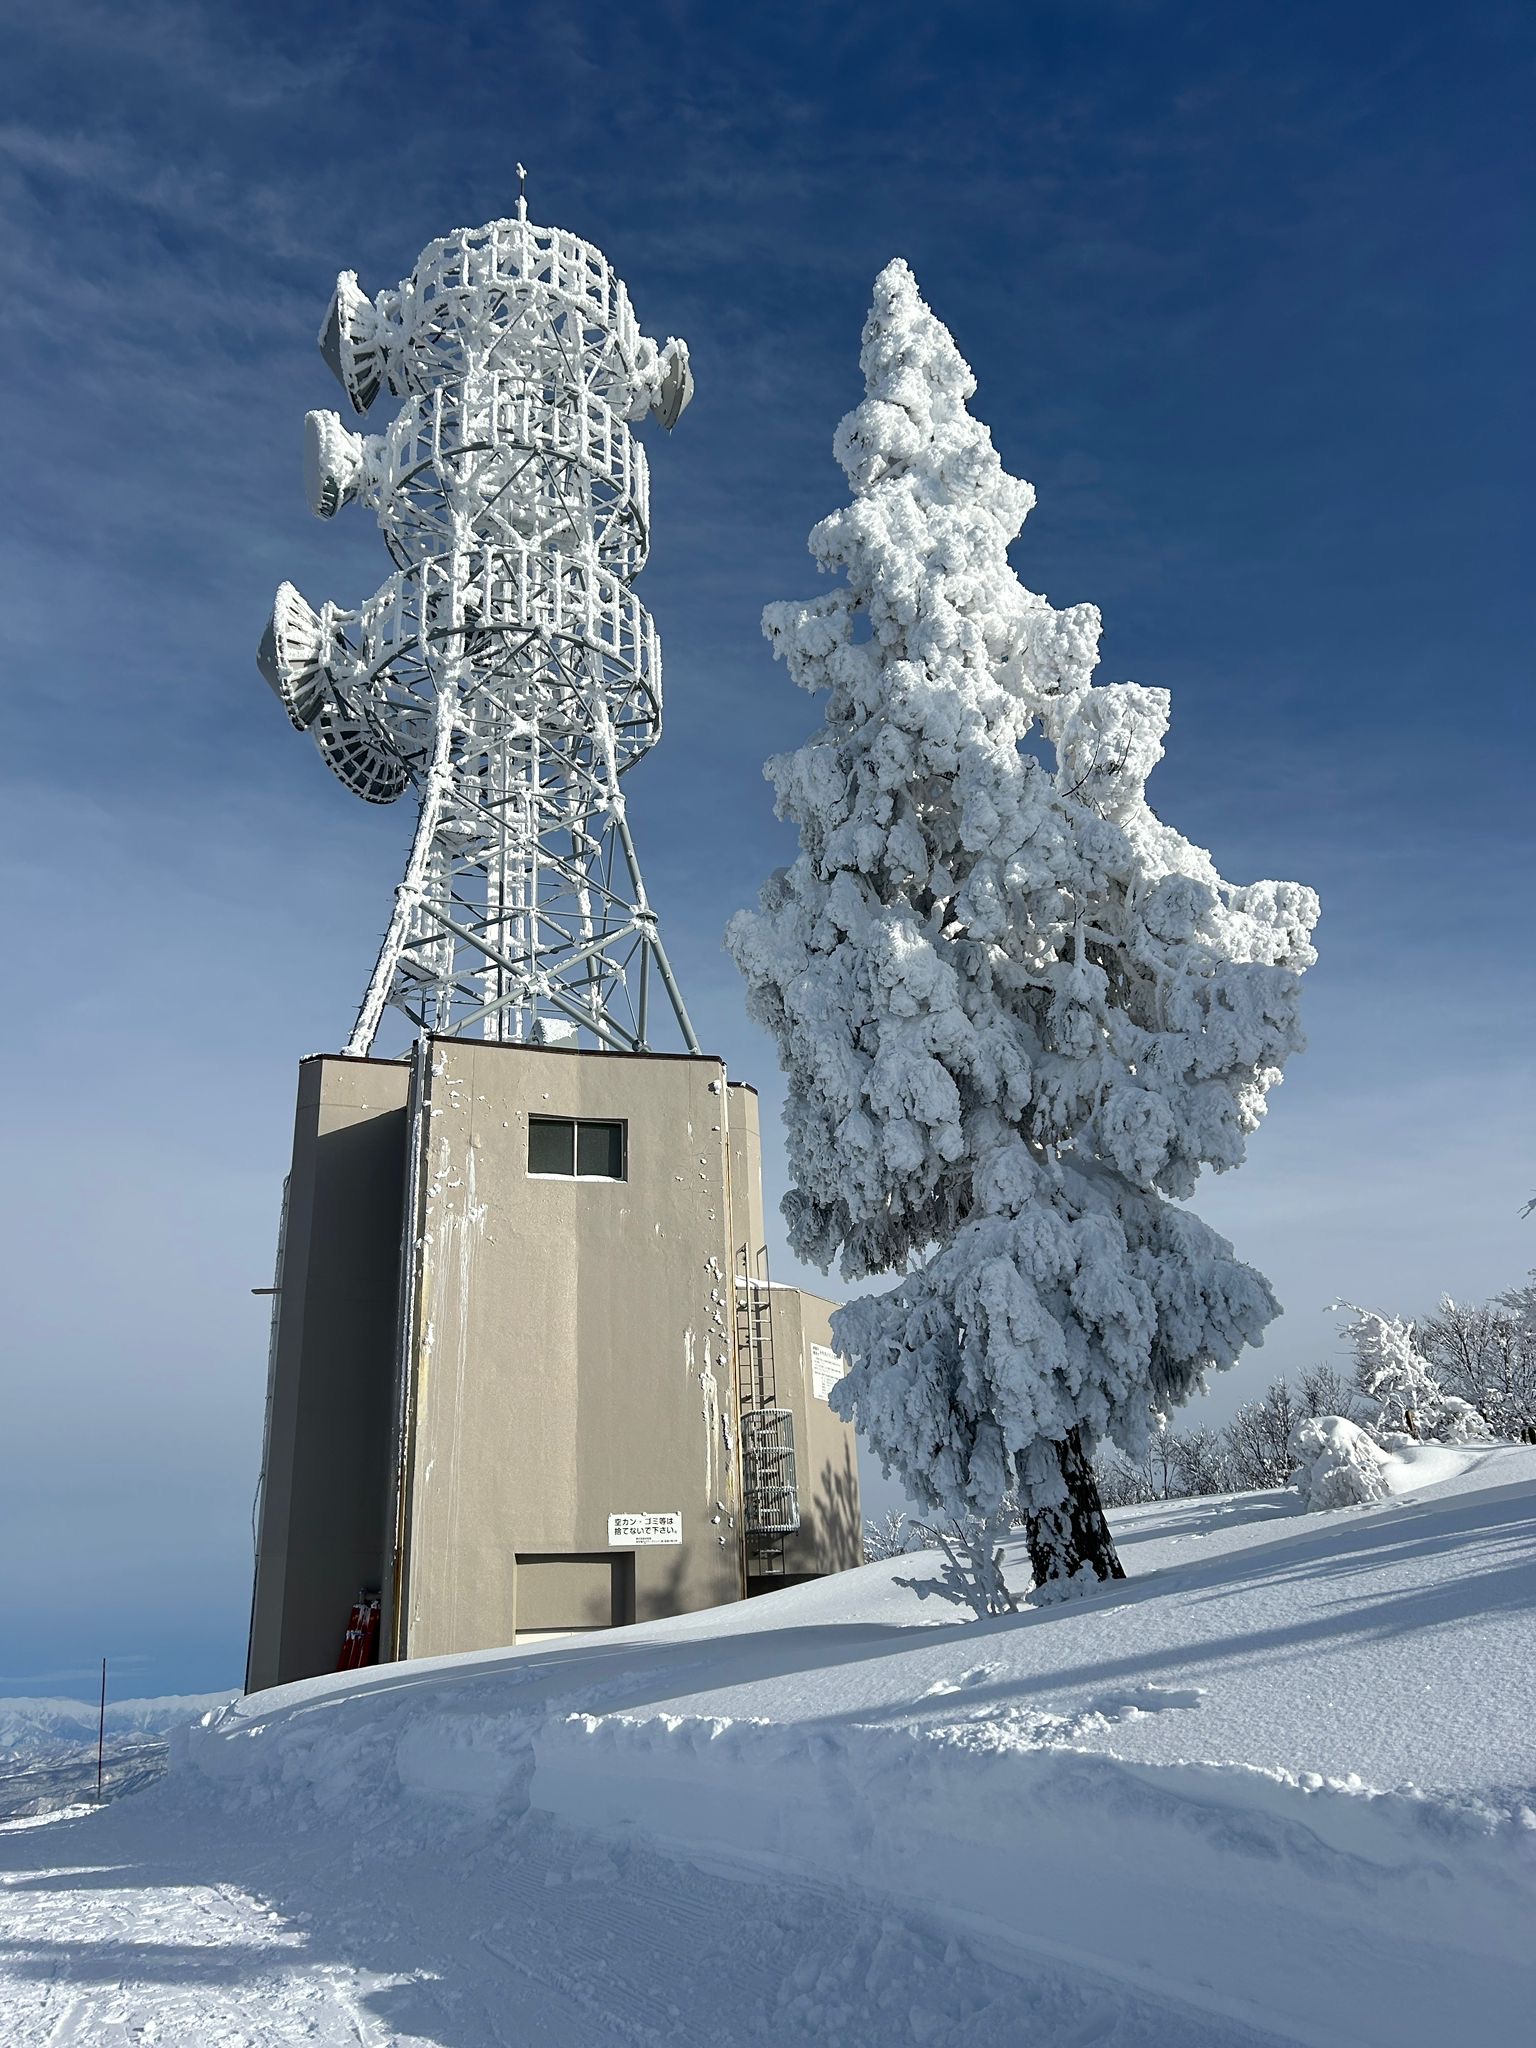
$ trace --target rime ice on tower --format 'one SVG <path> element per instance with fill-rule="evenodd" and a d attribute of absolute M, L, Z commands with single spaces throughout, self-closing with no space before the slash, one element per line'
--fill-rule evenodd
<path fill-rule="evenodd" d="M 661 670 L 656 628 L 629 586 L 648 556 L 647 458 L 627 423 L 649 413 L 670 429 L 693 394 L 686 344 L 670 339 L 662 349 L 640 333 L 624 286 L 598 251 L 572 234 L 530 224 L 521 198 L 516 216 L 431 242 L 399 289 L 366 298 L 352 272 L 340 275 L 319 345 L 360 415 L 385 386 L 404 402 L 386 432 L 360 437 L 327 411 L 307 415 L 306 478 L 312 510 L 323 518 L 354 501 L 374 509 L 397 570 L 361 608 L 311 607 L 290 583 L 280 586 L 258 663 L 296 728 L 311 732 L 327 765 L 360 798 L 387 804 L 415 787 L 421 811 L 405 877 L 346 1052 L 366 1056 L 391 1005 L 419 1031 L 567 1043 L 586 1033 L 610 1048 L 643 1050 L 651 1043 L 653 969 L 690 1051 L 698 1048 L 650 909 L 627 823 L 620 777 L 660 736 Z"/>

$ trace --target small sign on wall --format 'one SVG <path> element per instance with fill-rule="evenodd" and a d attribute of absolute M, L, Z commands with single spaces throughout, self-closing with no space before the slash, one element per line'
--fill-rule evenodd
<path fill-rule="evenodd" d="M 608 1517 L 608 1546 L 628 1548 L 661 1545 L 679 1545 L 682 1541 L 682 1517 L 680 1513 L 665 1512 L 616 1513 Z"/>
<path fill-rule="evenodd" d="M 847 1369 L 845 1362 L 836 1352 L 825 1346 L 813 1344 L 810 1348 L 812 1375 L 812 1388 L 815 1398 L 826 1401 L 832 1389 L 845 1374 Z"/>

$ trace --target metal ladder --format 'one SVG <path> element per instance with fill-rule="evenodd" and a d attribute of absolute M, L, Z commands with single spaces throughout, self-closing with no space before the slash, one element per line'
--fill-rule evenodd
<path fill-rule="evenodd" d="M 742 1455 L 743 1517 L 749 1576 L 783 1576 L 785 1538 L 800 1527 L 793 1413 L 776 1402 L 771 1289 L 766 1245 L 754 1257 L 745 1243 L 737 1250 L 735 1284 L 736 1369 Z"/>

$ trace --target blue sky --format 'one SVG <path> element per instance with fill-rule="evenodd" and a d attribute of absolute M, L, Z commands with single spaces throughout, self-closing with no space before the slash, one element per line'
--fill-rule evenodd
<path fill-rule="evenodd" d="M 1151 0 L 1018 0 L 1007 6 L 470 5 L 360 8 L 60 2 L 7 10 L 0 122 L 0 296 L 10 497 L 0 564 L 9 742 L 0 756 L 0 848 L 12 935 L 6 970 L 5 1430 L 0 1439 L 0 1693 L 81 1691 L 105 1652 L 119 1693 L 233 1685 L 241 1673 L 266 1350 L 265 1302 L 298 1057 L 344 1037 L 398 873 L 410 815 L 356 804 L 287 726 L 252 662 L 276 581 L 351 603 L 383 579 L 383 545 L 365 516 L 314 523 L 301 498 L 301 415 L 340 399 L 312 341 L 337 269 L 392 286 L 433 235 L 510 211 L 521 157 L 534 214 L 595 240 L 626 277 L 646 331 L 689 338 L 699 396 L 670 441 L 652 432 L 654 556 L 640 586 L 666 648 L 667 735 L 628 785 L 642 861 L 702 1039 L 777 1102 L 772 1054 L 747 1022 L 719 931 L 788 849 L 759 767 L 815 719 L 757 634 L 762 603 L 815 589 L 804 534 L 844 496 L 830 435 L 858 394 L 857 337 L 876 270 L 901 253 L 978 372 L 976 411 L 1040 499 L 1014 555 L 1030 587 L 1105 611 L 1105 674 L 1171 688 L 1174 724 L 1152 801 L 1234 879 L 1301 878 L 1323 894 L 1309 1034 L 1246 1167 L 1197 1203 L 1278 1286 L 1286 1317 L 1211 1399 L 1211 1414 L 1330 1349 L 1334 1294 L 1413 1311 L 1515 1282 L 1536 1259 L 1532 1094 L 1530 388 L 1532 18 L 1517 4 L 1160 5 Z"/>

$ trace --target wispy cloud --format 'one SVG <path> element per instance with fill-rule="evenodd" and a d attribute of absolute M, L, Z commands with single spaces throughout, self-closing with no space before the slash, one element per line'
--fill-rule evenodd
<path fill-rule="evenodd" d="M 289 190 L 244 176 L 211 160 L 180 156 L 171 164 L 150 143 L 121 132 L 85 131 L 63 132 L 14 121 L 0 125 L 0 154 L 22 170 L 70 181 L 111 197 L 114 206 L 133 206 L 177 224 L 194 226 L 203 234 L 245 246 L 282 261 L 307 260 L 316 254 L 311 228 Z"/>
<path fill-rule="evenodd" d="M 37 1672 L 0 1672 L 0 1704 L 4 1703 L 3 1688 L 10 1687 L 31 1689 L 42 1685 L 82 1683 L 91 1680 L 99 1680 L 101 1668 L 99 1660 L 93 1664 L 61 1667 Z M 150 1661 L 146 1653 L 119 1653 L 109 1661 L 112 1672 L 120 1676 L 146 1665 Z"/>
<path fill-rule="evenodd" d="M 118 82 L 148 75 L 158 87 L 209 110 L 220 106 L 244 112 L 261 112 L 305 98 L 334 95 L 344 89 L 356 61 L 336 36 L 325 36 L 320 50 L 298 55 L 276 46 L 271 37 L 254 34 L 236 7 L 195 4 L 195 0 L 62 0 L 60 4 L 32 12 L 9 32 L 38 58 L 109 71 Z M 294 23 L 293 41 L 314 42 Z"/>

